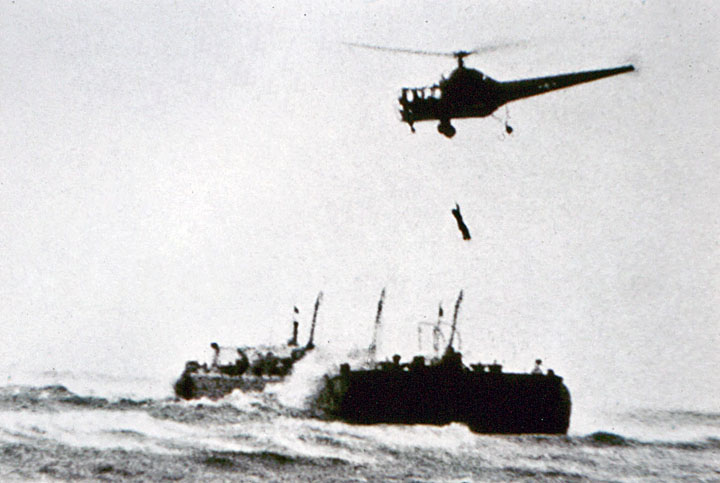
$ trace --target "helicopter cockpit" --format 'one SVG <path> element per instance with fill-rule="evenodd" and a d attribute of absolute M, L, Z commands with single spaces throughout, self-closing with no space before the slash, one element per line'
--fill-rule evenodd
<path fill-rule="evenodd" d="M 401 106 L 400 112 L 403 121 L 409 124 L 412 132 L 415 132 L 413 124 L 418 121 L 436 118 L 442 92 L 438 85 L 434 85 L 429 87 L 409 88 L 403 88 L 400 96 L 398 100 Z"/>

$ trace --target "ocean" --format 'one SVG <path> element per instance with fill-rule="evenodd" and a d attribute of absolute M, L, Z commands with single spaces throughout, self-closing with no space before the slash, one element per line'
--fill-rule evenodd
<path fill-rule="evenodd" d="M 478 435 L 458 423 L 445 426 L 355 425 L 315 418 L 306 404 L 315 389 L 306 372 L 261 393 L 234 393 L 221 400 L 181 401 L 172 396 L 171 381 L 148 377 L 126 377 L 78 372 L 53 372 L 10 376 L 0 390 L 0 481 L 340 481 L 398 481 L 433 482 L 496 481 L 720 481 L 720 413 L 650 408 L 629 408 L 588 414 L 574 407 L 568 436 L 520 435 Z"/>

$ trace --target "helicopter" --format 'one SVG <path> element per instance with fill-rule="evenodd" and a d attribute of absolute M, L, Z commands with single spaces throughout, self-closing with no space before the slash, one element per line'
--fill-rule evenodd
<path fill-rule="evenodd" d="M 458 65 L 448 78 L 442 77 L 439 83 L 427 87 L 413 88 L 403 87 L 401 95 L 398 100 L 401 106 L 400 112 L 403 122 L 407 123 L 414 134 L 416 122 L 435 120 L 439 121 L 437 131 L 450 139 L 457 133 L 451 123 L 451 119 L 484 117 L 492 115 L 499 107 L 513 101 L 635 70 L 633 65 L 627 65 L 611 68 L 570 73 L 504 82 L 495 80 L 476 69 L 465 67 L 464 58 L 485 50 L 493 50 L 498 47 L 468 51 L 440 52 L 392 48 L 353 43 L 347 45 L 378 50 L 436 56 L 453 56 L 457 61 Z M 513 130 L 506 120 L 505 125 L 507 133 L 511 134 Z"/>

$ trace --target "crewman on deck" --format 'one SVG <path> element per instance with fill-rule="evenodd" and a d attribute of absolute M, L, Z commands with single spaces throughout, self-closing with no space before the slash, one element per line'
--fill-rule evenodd
<path fill-rule="evenodd" d="M 534 368 L 531 373 L 531 374 L 536 375 L 544 375 L 543 371 L 541 367 L 542 361 L 541 359 L 536 359 L 535 364 L 536 364 Z"/>
<path fill-rule="evenodd" d="M 237 352 L 239 357 L 236 360 L 235 364 L 236 374 L 241 375 L 245 373 L 249 367 L 249 360 L 247 356 L 243 350 L 237 347 Z"/>
<path fill-rule="evenodd" d="M 213 356 L 212 365 L 213 368 L 217 368 L 219 363 L 219 359 L 220 349 L 219 345 L 217 343 L 213 342 L 212 344 L 211 342 L 211 348 L 212 348 L 214 352 Z"/>

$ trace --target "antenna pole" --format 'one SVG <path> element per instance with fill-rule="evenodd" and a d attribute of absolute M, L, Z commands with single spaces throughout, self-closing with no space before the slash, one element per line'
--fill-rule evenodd
<path fill-rule="evenodd" d="M 375 322 L 374 326 L 373 337 L 371 344 L 368 350 L 371 361 L 375 359 L 377 347 L 377 342 L 380 324 L 381 324 L 381 315 L 383 307 L 385 295 L 385 288 L 383 288 L 381 294 L 378 305 Z"/>
<path fill-rule="evenodd" d="M 453 346 L 454 337 L 456 332 L 457 316 L 458 316 L 459 308 L 463 298 L 463 291 L 461 290 L 455 305 L 454 315 L 453 316 L 453 320 L 450 337 L 446 352 Z"/>
<path fill-rule="evenodd" d="M 443 313 L 442 303 L 440 302 L 438 312 L 438 319 L 436 324 L 433 330 L 433 348 L 435 352 L 436 358 L 438 355 L 440 340 L 442 335 L 441 328 Z"/>
<path fill-rule="evenodd" d="M 298 307 L 294 306 L 293 309 L 293 333 L 292 337 L 288 342 L 288 346 L 292 346 L 294 347 L 298 345 L 297 339 L 298 333 L 299 322 L 297 320 L 297 316 L 299 313 Z"/>
<path fill-rule="evenodd" d="M 316 324 L 318 309 L 322 299 L 323 293 L 321 290 L 318 295 L 316 299 L 312 321 L 310 335 L 308 342 L 306 345 L 306 349 L 314 349 L 314 342 L 313 344 L 314 337 L 314 333 Z"/>

